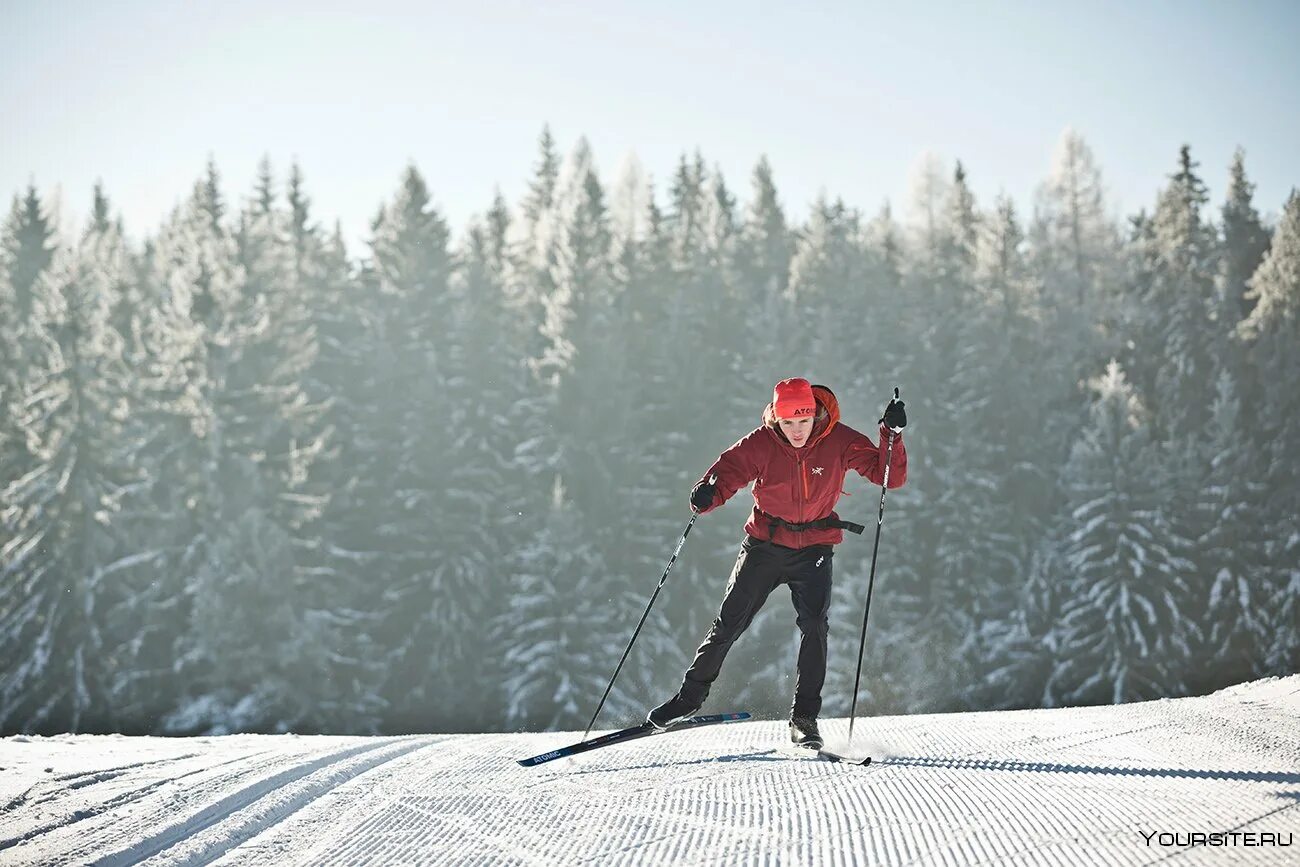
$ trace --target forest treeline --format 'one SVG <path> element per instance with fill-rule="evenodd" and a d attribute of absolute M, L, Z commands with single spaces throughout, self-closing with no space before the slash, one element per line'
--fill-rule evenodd
<path fill-rule="evenodd" d="M 1067 131 L 1031 207 L 975 200 L 963 164 L 924 163 L 904 219 L 822 196 L 805 215 L 787 211 L 768 161 L 759 160 L 743 199 L 701 155 L 684 156 L 662 189 L 635 168 L 603 180 L 584 141 L 564 155 L 546 130 L 522 201 L 491 200 L 483 214 L 453 231 L 415 165 L 374 215 L 364 250 L 351 250 L 315 210 L 299 166 L 281 180 L 265 161 L 250 192 L 232 199 L 213 163 L 159 228 L 133 243 L 98 186 L 82 230 L 67 238 L 34 185 L 15 196 L 0 238 L 0 732 L 389 732 L 584 727 L 688 518 L 688 489 L 718 453 L 756 426 L 776 379 L 803 375 L 836 391 L 846 422 L 871 434 L 894 385 L 908 403 L 909 483 L 888 497 L 859 708 L 870 714 L 1111 702 L 1203 692 L 1249 678 L 1300 671 L 1300 194 L 1265 219 L 1238 151 L 1222 202 L 1211 202 L 1199 166 L 1183 147 L 1150 208 L 1116 221 L 1097 160 L 1081 135 Z M 601 717 L 609 725 L 633 721 L 670 693 L 713 616 L 739 542 L 748 496 L 744 491 L 692 533 Z M 780 591 L 735 648 L 709 706 L 783 715 L 792 691 L 797 630 Z M 848 713 L 870 557 L 870 531 L 837 549 L 826 715 Z M 871 525 L 879 494 L 853 475 L 839 513 Z"/>

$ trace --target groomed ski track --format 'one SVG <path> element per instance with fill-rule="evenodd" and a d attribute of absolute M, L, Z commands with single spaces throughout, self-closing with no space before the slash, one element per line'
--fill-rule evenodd
<path fill-rule="evenodd" d="M 732 723 L 658 736 L 527 769 L 514 761 L 574 741 L 580 733 L 435 735 L 395 738 L 250 736 L 174 739 L 107 736 L 15 737 L 0 740 L 0 865 L 93 864 L 801 864 L 1300 864 L 1300 847 L 1263 844 L 1300 833 L 1300 675 L 1238 686 L 1211 696 L 1106 707 L 858 719 L 854 753 L 870 746 L 876 761 L 866 768 L 790 756 L 784 720 Z M 1187 847 L 1188 833 L 1235 833 L 1231 845 Z M 844 748 L 847 720 L 822 720 L 829 747 Z"/>

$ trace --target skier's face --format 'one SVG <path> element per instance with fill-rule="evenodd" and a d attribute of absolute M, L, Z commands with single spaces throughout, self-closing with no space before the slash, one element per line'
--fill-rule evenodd
<path fill-rule="evenodd" d="M 797 449 L 803 447 L 807 442 L 813 426 L 813 418 L 809 416 L 796 419 L 779 419 L 779 424 L 782 432 L 790 443 Z"/>

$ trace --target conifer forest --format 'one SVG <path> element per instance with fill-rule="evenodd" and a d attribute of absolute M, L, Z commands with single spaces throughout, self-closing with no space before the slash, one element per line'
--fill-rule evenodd
<path fill-rule="evenodd" d="M 333 216 L 314 208 L 309 174 L 266 160 L 255 178 L 232 181 L 210 162 L 158 226 L 124 226 L 102 186 L 58 203 L 32 185 L 14 192 L 0 229 L 0 732 L 170 734 L 246 732 L 379 733 L 580 729 L 586 724 L 689 518 L 689 489 L 719 453 L 758 426 L 776 380 L 799 375 L 834 389 L 845 422 L 871 436 L 895 385 L 907 404 L 908 483 L 887 497 L 857 713 L 876 714 L 1097 704 L 1195 694 L 1300 667 L 1300 196 L 1256 202 L 1247 150 L 1226 166 L 1199 165 L 1193 145 L 1171 154 L 1156 197 L 1135 213 L 1119 214 L 1107 194 L 1103 160 L 1078 132 L 1066 131 L 1032 202 L 976 201 L 967 179 L 979 166 L 930 160 L 917 175 L 911 200 L 864 208 L 827 194 L 810 205 L 782 198 L 779 168 L 757 154 L 750 178 L 724 178 L 702 153 L 686 154 L 665 178 L 602 175 L 587 143 L 559 144 L 546 129 L 507 172 L 530 177 L 521 201 L 488 196 L 468 225 L 451 225 L 437 205 L 438 178 L 412 164 L 381 191 L 364 245 L 348 244 Z M 717 611 L 752 499 L 744 491 L 696 523 L 600 716 L 604 727 L 632 724 L 671 693 Z M 824 716 L 849 714 L 880 489 L 850 473 L 837 512 L 869 529 L 837 546 Z M 706 707 L 780 718 L 790 706 L 798 636 L 787 590 L 779 589 L 733 650 Z M 1227 194 L 1211 201 L 1206 177 Z"/>

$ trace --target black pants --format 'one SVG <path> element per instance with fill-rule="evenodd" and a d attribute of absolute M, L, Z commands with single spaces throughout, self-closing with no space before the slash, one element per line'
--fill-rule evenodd
<path fill-rule="evenodd" d="M 792 715 L 816 717 L 820 710 L 827 656 L 828 613 L 830 604 L 833 546 L 828 544 L 793 549 L 747 536 L 743 542 L 716 619 L 685 675 L 680 695 L 685 699 L 702 704 L 717 677 L 729 648 L 747 628 L 770 594 L 780 584 L 789 583 L 801 638 L 797 664 L 797 676 Z"/>

